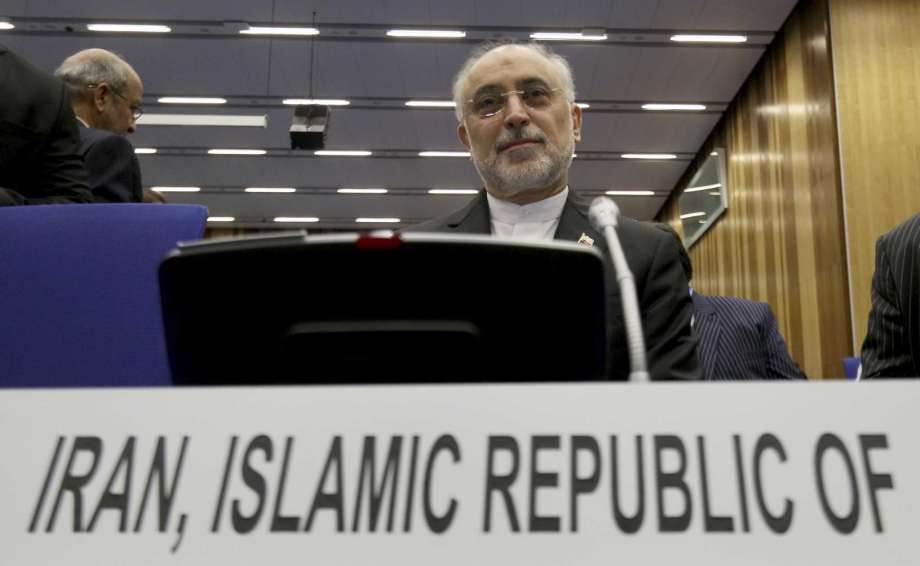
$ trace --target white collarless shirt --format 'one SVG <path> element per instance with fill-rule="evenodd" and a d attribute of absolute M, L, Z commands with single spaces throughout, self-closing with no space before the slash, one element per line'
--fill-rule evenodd
<path fill-rule="evenodd" d="M 488 193 L 487 196 L 490 214 L 491 231 L 493 235 L 505 238 L 524 240 L 552 240 L 560 220 L 562 211 L 568 195 L 568 186 L 563 191 L 549 198 L 536 202 L 523 205 L 519 205 L 499 199 Z"/>

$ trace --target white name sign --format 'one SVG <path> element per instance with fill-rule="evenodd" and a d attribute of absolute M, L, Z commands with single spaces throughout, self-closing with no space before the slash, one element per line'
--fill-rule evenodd
<path fill-rule="evenodd" d="M 874 383 L 800 383 L 596 384 L 165 389 L 0 390 L 0 565 L 382 564 L 497 565 L 623 564 L 920 565 L 920 440 L 920 381 Z"/>

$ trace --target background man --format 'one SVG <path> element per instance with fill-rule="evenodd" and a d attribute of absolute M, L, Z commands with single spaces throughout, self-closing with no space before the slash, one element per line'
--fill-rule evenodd
<path fill-rule="evenodd" d="M 698 353 L 705 380 L 785 379 L 806 379 L 805 375 L 791 357 L 778 327 L 775 317 L 769 304 L 735 297 L 708 296 L 691 289 L 694 312 L 693 329 L 698 339 Z M 666 224 L 654 224 L 657 228 L 672 235 L 679 245 L 680 262 L 688 281 L 692 281 L 693 269 L 690 257 L 673 228 Z"/>
<path fill-rule="evenodd" d="M 0 205 L 90 202 L 91 196 L 86 185 L 86 176 L 79 153 L 79 137 L 75 120 L 64 85 L 0 45 Z"/>
<path fill-rule="evenodd" d="M 142 113 L 140 106 L 143 88 L 140 78 L 130 65 L 114 53 L 101 49 L 88 49 L 69 56 L 55 72 L 56 76 L 64 81 L 69 89 L 74 112 L 80 121 L 81 152 L 89 178 L 90 186 L 95 202 L 143 202 L 140 167 L 132 145 L 124 136 L 135 131 L 136 121 Z"/>
<path fill-rule="evenodd" d="M 920 214 L 917 214 L 881 237 L 876 244 L 875 270 L 872 285 L 872 306 L 869 317 L 867 335 L 862 346 L 862 377 L 920 377 Z"/>
<path fill-rule="evenodd" d="M 568 188 L 568 174 L 575 143 L 581 140 L 582 112 L 574 103 L 575 93 L 571 70 L 566 60 L 539 44 L 486 46 L 476 49 L 457 75 L 453 87 L 460 141 L 470 150 L 472 160 L 486 188 L 464 208 L 448 216 L 418 225 L 413 230 L 487 234 L 524 239 L 592 240 L 607 262 L 608 272 L 612 275 L 604 238 L 589 226 L 586 204 Z M 650 376 L 654 379 L 696 379 L 700 377 L 690 325 L 691 307 L 687 284 L 679 265 L 675 239 L 637 221 L 622 217 L 618 230 L 628 262 L 635 276 L 648 354 Z M 607 277 L 612 379 L 625 379 L 630 372 L 619 293 L 612 277 Z"/>

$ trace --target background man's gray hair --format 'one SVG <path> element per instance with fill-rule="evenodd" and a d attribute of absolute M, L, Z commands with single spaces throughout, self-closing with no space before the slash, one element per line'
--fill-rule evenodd
<path fill-rule="evenodd" d="M 117 54 L 101 49 L 91 49 L 79 52 L 69 57 L 59 66 L 54 75 L 66 84 L 72 99 L 84 99 L 90 95 L 86 85 L 105 83 L 120 94 L 125 92 L 130 77 L 133 71 L 128 63 Z"/>
<path fill-rule="evenodd" d="M 474 49 L 455 77 L 452 88 L 453 100 L 455 104 L 455 113 L 458 121 L 463 122 L 465 100 L 463 96 L 463 90 L 472 69 L 479 60 L 487 54 L 496 49 L 512 47 L 530 50 L 548 60 L 558 73 L 562 83 L 561 87 L 567 100 L 571 103 L 575 101 L 575 89 L 573 75 L 570 65 L 566 59 L 553 51 L 545 45 L 539 43 L 487 42 L 480 45 Z"/>

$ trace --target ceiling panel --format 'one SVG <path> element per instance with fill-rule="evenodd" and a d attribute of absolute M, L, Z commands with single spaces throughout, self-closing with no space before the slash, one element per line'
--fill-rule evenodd
<path fill-rule="evenodd" d="M 552 45 L 573 64 L 579 100 L 593 103 L 584 114 L 584 140 L 575 150 L 584 153 L 572 166 L 569 184 L 578 190 L 639 189 L 656 191 L 656 196 L 618 198 L 625 213 L 645 220 L 654 216 L 717 121 L 761 56 L 765 46 L 796 3 L 792 0 L 586 0 L 566 3 L 555 0 L 378 0 L 199 0 L 124 1 L 0 0 L 0 15 L 24 23 L 11 32 L 0 32 L 0 41 L 50 72 L 69 54 L 92 46 L 121 52 L 142 75 L 148 95 L 144 100 L 147 113 L 229 113 L 267 115 L 268 128 L 141 127 L 131 140 L 139 147 L 157 147 L 162 154 L 140 157 L 145 185 L 199 185 L 208 189 L 200 194 L 168 194 L 173 202 L 199 202 L 212 207 L 213 213 L 257 220 L 318 210 L 333 216 L 328 228 L 354 228 L 347 218 L 382 214 L 417 220 L 443 213 L 462 204 L 468 197 L 432 197 L 423 188 L 477 188 L 481 182 L 468 159 L 413 159 L 411 151 L 460 149 L 452 110 L 408 110 L 402 103 L 412 98 L 449 99 L 452 77 L 479 39 L 495 37 L 526 38 L 530 30 L 607 28 L 612 40 L 601 43 Z M 282 97 L 307 97 L 311 91 L 314 96 L 353 99 L 354 107 L 333 110 L 326 147 L 411 152 L 388 158 L 320 158 L 288 151 L 291 109 L 280 104 Z M 228 22 L 309 24 L 315 11 L 318 28 L 333 22 L 340 27 L 316 40 L 240 37 Z M 667 35 L 677 29 L 753 33 L 759 39 L 743 46 L 683 46 L 667 42 Z M 161 36 L 116 36 L 87 33 L 87 21 L 167 22 L 185 31 Z M 388 27 L 430 26 L 468 28 L 475 41 L 390 41 L 381 33 Z M 234 104 L 221 107 L 175 107 L 155 103 L 157 94 L 229 96 Z M 642 112 L 637 109 L 640 102 L 706 102 L 711 109 L 703 113 Z M 334 194 L 329 190 L 340 186 L 393 188 L 418 191 L 368 198 Z M 203 151 L 213 147 L 274 149 L 263 157 L 208 157 Z M 636 162 L 619 159 L 621 152 L 676 152 L 682 157 L 672 161 Z M 255 195 L 238 192 L 245 186 L 294 186 L 303 191 L 293 195 Z"/>

